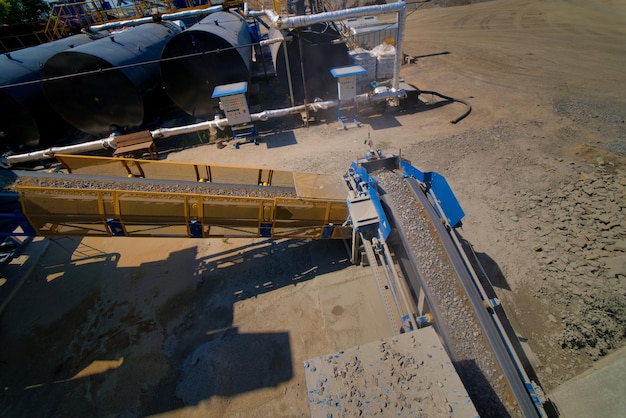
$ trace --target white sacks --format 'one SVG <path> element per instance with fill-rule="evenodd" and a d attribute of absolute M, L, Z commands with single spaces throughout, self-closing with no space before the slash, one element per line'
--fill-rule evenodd
<path fill-rule="evenodd" d="M 349 52 L 352 64 L 359 65 L 365 69 L 367 73 L 363 74 L 357 75 L 357 89 L 359 93 L 367 91 L 371 88 L 369 84 L 373 81 L 380 81 L 392 79 L 395 65 L 395 47 L 386 43 L 382 43 L 374 48 L 370 51 L 361 48 L 357 48 Z"/>
<path fill-rule="evenodd" d="M 395 63 L 395 47 L 386 43 L 383 43 L 372 49 L 371 53 L 376 59 L 376 80 L 387 80 L 393 78 Z"/>
<path fill-rule="evenodd" d="M 364 68 L 368 73 L 357 75 L 357 83 L 364 81 L 368 83 L 376 79 L 376 64 L 377 66 L 376 57 L 369 51 L 365 50 L 361 48 L 357 48 L 349 52 L 352 64 L 359 65 Z"/>

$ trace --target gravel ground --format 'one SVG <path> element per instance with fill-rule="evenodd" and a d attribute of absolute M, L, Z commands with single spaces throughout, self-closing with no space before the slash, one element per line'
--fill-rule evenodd
<path fill-rule="evenodd" d="M 436 333 L 431 326 L 419 330 L 307 360 L 304 365 L 307 381 L 308 395 L 312 417 L 323 417 L 329 414 L 345 417 L 370 416 L 401 416 L 432 417 L 453 415 L 467 417 L 477 416 L 477 412 L 453 367 Z"/>

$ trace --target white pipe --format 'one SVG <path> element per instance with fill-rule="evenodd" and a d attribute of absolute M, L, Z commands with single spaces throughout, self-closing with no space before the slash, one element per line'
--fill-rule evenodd
<path fill-rule="evenodd" d="M 267 9 L 257 12 L 249 11 L 250 16 L 266 15 L 277 29 L 286 28 L 294 28 L 306 26 L 317 23 L 370 15 L 374 15 L 394 12 L 397 13 L 397 26 L 394 68 L 392 84 L 392 91 L 398 91 L 399 85 L 401 66 L 403 57 L 402 50 L 402 42 L 405 28 L 406 12 L 406 3 L 403 1 L 398 1 L 394 3 L 360 7 L 308 15 L 288 17 L 284 18 L 279 16 L 271 9 Z M 393 103 L 393 105 L 398 105 L 397 95 Z"/>
<path fill-rule="evenodd" d="M 155 18 L 151 16 L 141 18 L 110 22 L 98 25 L 89 26 L 89 30 L 94 31 L 113 29 L 130 26 L 136 26 L 142 24 L 155 22 Z M 161 15 L 160 20 L 177 20 L 188 17 L 199 16 L 220 11 L 224 8 L 220 5 L 218 5 L 202 9 L 197 9 L 171 13 Z"/>
<path fill-rule="evenodd" d="M 402 48 L 402 44 L 404 33 L 405 28 L 406 12 L 406 4 L 402 2 L 404 7 L 398 9 L 397 20 L 396 42 L 395 49 L 396 54 L 392 84 L 392 89 L 396 92 L 399 88 L 399 84 L 401 67 L 403 58 Z M 397 99 L 395 103 L 396 106 L 398 104 Z"/>
<path fill-rule="evenodd" d="M 212 120 L 184 126 L 169 128 L 162 128 L 149 132 L 154 139 L 162 139 L 183 134 L 206 130 L 213 128 L 224 129 L 229 125 L 227 118 L 216 119 Z M 332 101 L 316 102 L 303 105 L 286 108 L 270 110 L 266 110 L 259 113 L 251 114 L 251 121 L 266 121 L 270 119 L 284 116 L 299 113 L 307 108 L 312 111 L 317 111 L 321 109 L 325 109 L 336 106 L 339 102 L 333 99 Z"/>
<path fill-rule="evenodd" d="M 261 46 L 271 45 L 271 44 L 284 42 L 289 41 L 290 41 L 294 38 L 290 36 L 285 36 L 287 37 L 279 38 L 275 38 L 264 40 L 259 41 L 258 45 Z"/>
<path fill-rule="evenodd" d="M 257 17 L 266 16 L 270 21 L 272 25 L 275 25 L 280 18 L 280 17 L 274 10 L 270 9 L 264 9 L 260 11 L 255 11 L 251 10 L 248 12 L 248 16 L 253 17 Z"/>
<path fill-rule="evenodd" d="M 370 94 L 361 95 L 357 96 L 357 101 L 361 101 L 377 102 L 385 100 L 392 99 L 396 100 L 397 99 L 406 97 L 406 90 L 402 89 L 398 89 L 394 90 L 388 90 L 376 93 Z"/>
<path fill-rule="evenodd" d="M 276 28 L 296 28 L 311 25 L 311 24 L 362 16 L 395 12 L 406 9 L 406 5 L 403 0 L 399 2 L 380 5 L 367 6 L 309 15 L 296 16 L 283 18 L 278 16 L 274 11 L 266 9 L 263 11 L 272 22 Z"/>
<path fill-rule="evenodd" d="M 116 148 L 115 135 L 105 138 L 80 144 L 62 147 L 54 147 L 39 151 L 0 157 L 0 166 L 7 168 L 17 163 L 53 158 L 55 154 L 77 154 L 96 150 Z M 304 104 L 287 108 L 267 110 L 251 115 L 251 121 L 266 121 L 271 119 L 299 113 L 306 110 L 315 112 L 338 106 L 338 99 Z M 184 134 L 216 128 L 222 130 L 229 126 L 228 120 L 224 118 L 216 119 L 178 127 L 156 129 L 149 132 L 153 139 L 162 139 Z M 386 100 L 396 97 L 403 97 L 406 93 L 403 89 L 395 92 L 387 91 L 372 95 L 366 94 L 358 95 L 355 102 L 359 103 Z"/>
<path fill-rule="evenodd" d="M 76 154 L 91 151 L 110 148 L 115 150 L 115 136 L 109 136 L 109 137 L 97 140 L 79 144 L 62 147 L 53 147 L 43 150 L 9 156 L 0 157 L 0 166 L 9 167 L 15 164 L 30 161 L 34 161 L 52 158 L 56 154 Z"/>
<path fill-rule="evenodd" d="M 154 139 L 162 139 L 178 135 L 216 128 L 222 130 L 228 126 L 228 120 L 225 118 L 216 118 L 215 119 L 194 124 L 169 128 L 160 128 L 149 132 Z"/>

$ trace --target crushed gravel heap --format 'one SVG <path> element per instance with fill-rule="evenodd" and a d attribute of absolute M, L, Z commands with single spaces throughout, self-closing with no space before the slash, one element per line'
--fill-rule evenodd
<path fill-rule="evenodd" d="M 198 183 L 200 184 L 148 181 L 115 181 L 74 179 L 69 175 L 61 178 L 51 177 L 18 177 L 13 185 L 5 185 L 5 190 L 10 190 L 20 185 L 25 186 L 76 189 L 103 190 L 120 190 L 134 192 L 168 193 L 187 194 L 196 194 L 258 198 L 273 198 L 278 197 L 297 198 L 296 190 L 288 190 L 269 187 L 255 187 L 219 185 L 208 183 Z"/>
<path fill-rule="evenodd" d="M 549 315 L 549 321 L 562 324 L 563 329 L 558 337 L 558 342 L 562 348 L 583 352 L 594 360 L 621 346 L 626 335 L 626 288 L 624 281 L 626 274 L 626 231 L 624 227 L 626 204 L 624 197 L 626 189 L 626 176 L 604 170 L 596 173 L 580 173 L 577 179 L 563 184 L 548 193 L 524 193 L 525 204 L 520 205 L 520 220 L 530 224 L 530 229 L 539 236 L 532 241 L 534 251 L 543 270 L 543 281 L 536 290 L 538 296 L 550 300 L 555 315 Z M 604 163 L 599 158 L 598 167 L 603 167 Z"/>
<path fill-rule="evenodd" d="M 498 417 L 510 415 L 516 416 L 520 413 L 509 393 L 509 389 L 483 337 L 482 332 L 466 297 L 462 291 L 440 241 L 433 236 L 431 223 L 426 216 L 424 209 L 406 183 L 398 173 L 387 171 L 381 171 L 373 174 L 393 208 L 394 215 L 410 246 L 412 255 L 434 299 L 434 303 L 440 308 L 441 315 L 450 334 L 450 348 L 454 353 L 455 365 L 459 374 L 482 417 Z"/>
<path fill-rule="evenodd" d="M 311 416 L 339 416 L 346 417 L 369 416 L 414 416 L 418 417 L 455 416 L 477 417 L 477 412 L 453 367 L 436 333 L 432 327 L 422 329 L 311 359 L 304 363 Z"/>

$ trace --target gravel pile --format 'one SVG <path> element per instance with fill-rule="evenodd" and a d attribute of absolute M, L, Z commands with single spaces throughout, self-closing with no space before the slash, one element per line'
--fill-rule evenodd
<path fill-rule="evenodd" d="M 13 184 L 5 185 L 4 190 L 13 190 L 16 185 L 58 188 L 100 190 L 120 190 L 132 192 L 141 192 L 164 193 L 217 195 L 223 196 L 262 198 L 273 198 L 278 197 L 297 198 L 296 190 L 288 190 L 269 187 L 257 187 L 214 185 L 209 183 L 189 184 L 179 184 L 171 182 L 123 181 L 88 180 L 74 179 L 69 175 L 61 178 L 49 177 L 18 177 Z"/>
<path fill-rule="evenodd" d="M 351 348 L 340 352 L 311 359 L 304 362 L 311 415 L 315 417 L 330 416 L 350 417 L 367 416 L 404 416 L 427 417 L 459 416 L 468 417 L 477 416 L 477 412 L 446 354 L 437 335 L 430 326 L 413 332 Z"/>
<path fill-rule="evenodd" d="M 424 209 L 399 174 L 387 170 L 373 174 L 393 207 L 393 211 L 411 247 L 412 255 L 434 299 L 435 304 L 440 307 L 441 315 L 450 330 L 450 343 L 455 354 L 457 370 L 475 404 L 480 416 L 487 417 L 494 416 L 519 415 L 519 411 L 510 399 L 508 388 L 490 350 L 487 346 L 474 314 L 460 286 L 441 244 L 433 235 L 431 223 L 426 217 Z"/>
<path fill-rule="evenodd" d="M 621 347 L 626 336 L 626 228 L 626 178 L 619 173 L 599 172 L 595 173 L 581 173 L 576 180 L 562 185 L 551 193 L 525 194 L 526 204 L 520 207 L 520 214 L 535 222 L 533 229 L 537 235 L 533 247 L 543 271 L 543 281 L 536 294 L 550 300 L 556 315 L 549 315 L 548 320 L 556 324 L 561 323 L 563 327 L 557 339 L 562 348 L 584 352 L 594 360 L 614 349 Z M 604 162 L 599 158 L 598 168 L 604 167 Z"/>

